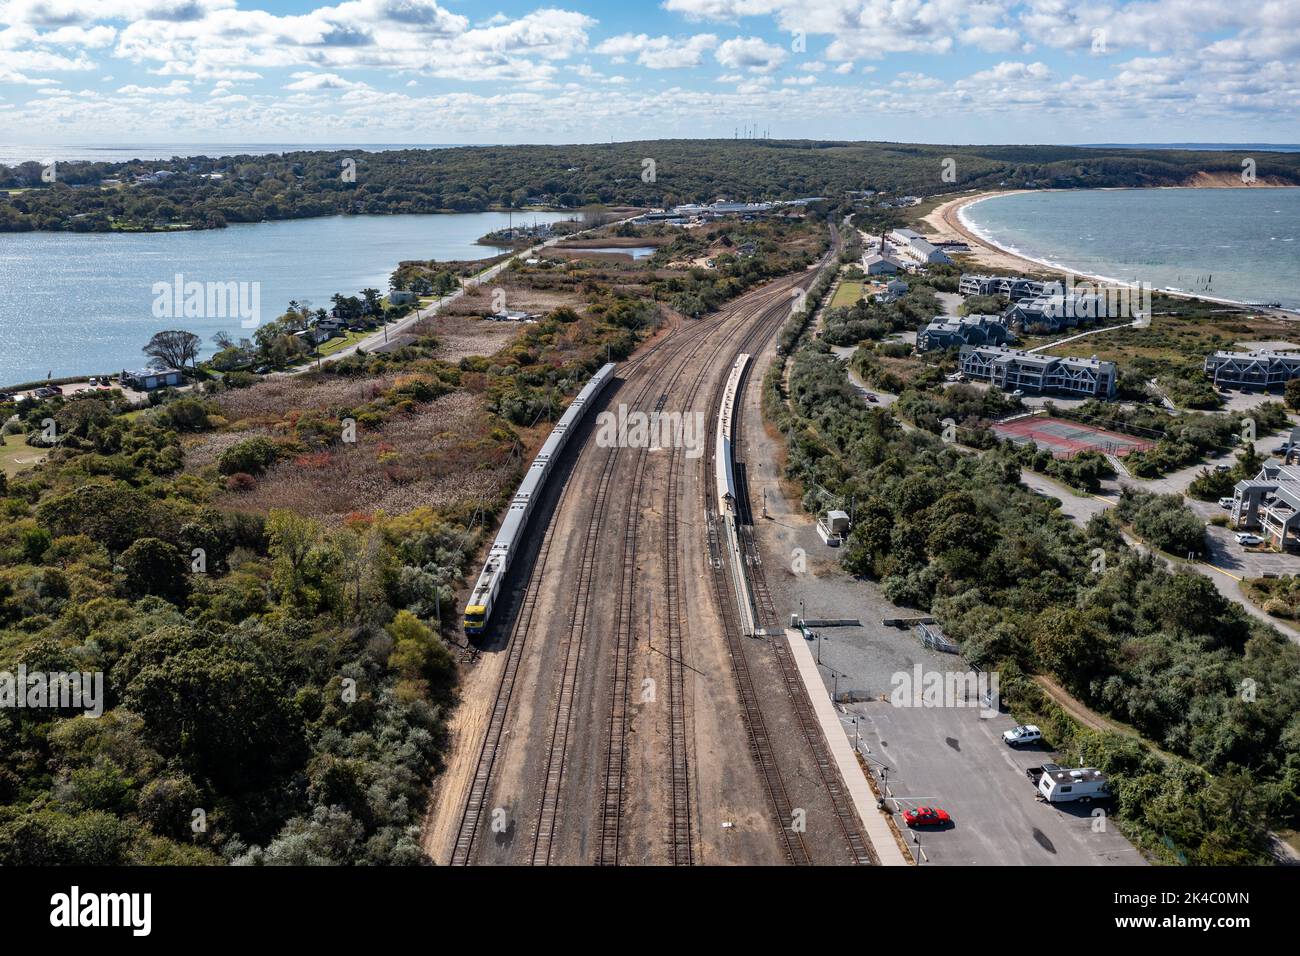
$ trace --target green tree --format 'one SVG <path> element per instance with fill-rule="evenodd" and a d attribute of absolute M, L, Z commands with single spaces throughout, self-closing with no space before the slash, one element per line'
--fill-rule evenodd
<path fill-rule="evenodd" d="M 149 498 L 142 492 L 124 485 L 84 485 L 71 492 L 46 499 L 37 509 L 37 520 L 54 537 L 83 534 L 103 545 L 111 555 L 119 554 L 137 538 L 157 529 L 156 517 Z"/>
<path fill-rule="evenodd" d="M 1052 607 L 1039 614 L 1033 625 L 1030 637 L 1036 658 L 1043 667 L 1066 686 L 1075 689 L 1087 688 L 1089 681 L 1105 669 L 1113 649 L 1111 640 L 1099 626 L 1082 611 L 1069 607 Z"/>
<path fill-rule="evenodd" d="M 1300 378 L 1293 378 L 1286 383 L 1284 390 L 1284 399 L 1287 406 L 1293 409 L 1300 409 Z"/>
<path fill-rule="evenodd" d="M 136 540 L 121 554 L 120 563 L 125 573 L 128 594 L 134 599 L 149 595 L 155 595 L 177 604 L 184 604 L 189 587 L 184 559 L 178 549 L 170 544 L 154 537 L 145 537 Z"/>

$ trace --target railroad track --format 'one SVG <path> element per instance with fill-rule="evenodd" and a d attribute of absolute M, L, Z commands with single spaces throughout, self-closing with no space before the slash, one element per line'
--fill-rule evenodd
<path fill-rule="evenodd" d="M 666 612 L 670 757 L 668 855 L 673 865 L 690 865 L 695 858 L 688 729 L 684 673 L 685 665 L 679 563 L 677 465 L 680 448 L 671 447 L 668 468 L 669 481 L 665 517 Z M 622 566 L 620 576 L 619 625 L 615 640 L 614 670 L 611 685 L 610 722 L 602 803 L 601 843 L 597 861 L 608 866 L 619 862 L 626 755 L 626 730 L 629 681 L 627 670 L 630 658 L 635 604 L 634 576 L 640 507 L 631 508 L 625 534 Z M 755 297 L 756 301 L 735 312 L 709 320 L 708 333 L 723 324 L 747 323 L 754 315 L 770 307 L 770 298 L 787 293 L 784 285 Z M 653 411 L 663 411 L 671 391 L 696 355 L 684 356 L 665 382 Z M 700 382 L 725 344 L 725 339 L 710 349 L 700 372 L 696 374 L 685 408 L 689 409 L 699 389 Z M 644 500 L 645 461 L 647 449 L 639 451 L 633 485 L 635 503 Z"/>
<path fill-rule="evenodd" d="M 719 516 L 709 507 L 708 540 L 714 588 L 718 600 L 754 756 L 767 789 L 769 800 L 778 822 L 787 859 L 798 866 L 812 863 L 802 833 L 792 829 L 793 809 L 774 754 L 749 669 L 737 609 L 737 599 L 725 568 L 726 555 L 719 539 Z M 789 649 L 780 641 L 772 641 L 784 685 L 790 697 L 806 744 L 810 747 L 823 786 L 829 796 L 848 851 L 857 863 L 874 864 L 878 863 L 862 833 L 855 812 L 831 759 Z M 751 584 L 758 606 L 759 628 L 778 621 L 762 567 L 761 557 L 750 528 L 740 532 Z M 738 407 L 733 416 L 736 458 L 743 443 L 743 415 Z M 705 489 L 706 500 L 714 486 L 714 462 L 708 461 Z M 764 324 L 759 322 L 734 354 L 745 352 Z M 712 407 L 720 405 L 724 383 L 719 386 Z M 712 417 L 710 444 L 716 436 L 717 421 Z M 759 340 L 761 345 L 774 333 L 779 322 Z M 743 386 L 736 392 L 738 405 L 744 392 Z M 838 252 L 837 234 L 830 255 Z"/>
<path fill-rule="evenodd" d="M 548 526 L 535 564 L 530 575 L 521 607 L 513 626 L 508 646 L 506 662 L 498 686 L 487 730 L 482 744 L 451 859 L 451 865 L 468 865 L 478 835 L 507 714 L 520 662 L 535 610 L 543 576 L 552 548 L 555 526 L 553 522 Z M 556 505 L 556 513 L 562 508 L 569 493 L 570 483 L 566 481 Z"/>
<path fill-rule="evenodd" d="M 711 499 L 716 466 L 712 456 L 706 455 L 704 493 L 707 518 L 707 539 L 714 592 L 727 643 L 752 755 L 758 768 L 778 829 L 787 861 L 796 865 L 810 865 L 812 860 L 802 833 L 793 828 L 794 810 L 776 756 L 745 653 L 743 630 L 739 617 L 737 598 L 725 565 L 727 557 L 720 539 L 719 518 Z M 717 415 L 710 415 L 709 447 L 715 447 L 717 428 Z M 726 381 L 719 384 L 711 407 L 718 407 Z M 752 333 L 734 352 L 738 355 L 748 346 Z"/>
<path fill-rule="evenodd" d="M 822 784 L 829 797 L 848 852 L 856 864 L 877 866 L 879 862 L 862 832 L 855 809 L 833 762 L 797 666 L 783 637 L 770 640 L 784 685 L 791 701 L 804 740 L 814 758 Z M 758 625 L 765 628 L 780 622 L 766 582 L 760 553 L 750 528 L 741 531 L 742 546 L 757 605 Z M 737 435 L 741 435 L 739 415 L 737 421 Z"/>
<path fill-rule="evenodd" d="M 791 701 L 803 738 L 814 758 L 822 784 L 830 799 L 847 851 L 856 864 L 878 865 L 879 861 L 862 831 L 855 809 L 832 759 L 796 663 L 784 638 L 770 640 L 784 685 Z M 757 627 L 781 624 L 766 579 L 760 552 L 751 527 L 740 527 L 741 544 L 746 560 L 747 570 L 757 605 Z M 740 461 L 744 447 L 744 416 L 738 411 L 734 416 L 734 457 Z M 743 388 L 736 397 L 739 403 Z"/>
<path fill-rule="evenodd" d="M 583 565 L 580 569 L 556 711 L 549 741 L 544 789 L 538 809 L 531 859 L 535 865 L 549 862 L 557 826 L 581 652 L 594 569 L 617 448 L 607 454 L 587 530 Z M 507 655 L 452 854 L 452 865 L 467 865 L 472 860 L 487 813 L 487 805 L 515 685 L 548 566 L 556 524 L 554 517 L 564 509 L 572 482 L 566 480 L 528 580 L 520 610 L 512 626 Z M 635 613 L 635 568 L 640 509 L 632 508 L 624 528 L 618 630 L 611 687 L 610 732 L 602 797 L 602 821 L 598 862 L 618 863 L 626 772 L 626 737 L 629 687 L 628 670 Z M 670 830 L 671 857 L 675 863 L 693 861 L 689 766 L 686 729 L 681 620 L 670 638 L 669 693 L 672 724 L 673 809 Z M 620 374 L 646 366 L 652 356 L 659 356 L 667 368 L 679 359 L 655 407 L 661 409 L 669 391 L 695 356 L 692 347 L 723 324 L 747 321 L 757 312 L 776 309 L 771 296 L 786 295 L 795 282 L 760 292 L 753 304 L 709 318 L 688 329 L 677 328 L 620 370 Z M 671 494 L 672 578 L 681 594 L 676 551 L 676 490 Z M 633 484 L 640 501 L 643 486 L 645 450 L 640 450 Z M 638 407 L 659 380 L 651 371 L 632 403 Z M 726 344 L 724 340 L 710 350 L 709 363 Z M 692 391 L 693 397 L 704 374 L 700 371 Z"/>
<path fill-rule="evenodd" d="M 541 590 L 554 537 L 554 515 L 561 513 L 572 486 L 572 480 L 566 480 L 545 533 L 537 560 L 530 572 L 523 601 L 512 627 L 508 645 L 506 663 L 499 681 L 489 722 L 479 754 L 470 790 L 461 818 L 451 860 L 452 865 L 469 865 L 481 830 L 487 802 L 521 659 L 531 630 L 537 602 Z M 653 347 L 655 352 L 670 346 L 674 355 L 708 330 L 702 327 L 683 335 L 675 332 Z"/>

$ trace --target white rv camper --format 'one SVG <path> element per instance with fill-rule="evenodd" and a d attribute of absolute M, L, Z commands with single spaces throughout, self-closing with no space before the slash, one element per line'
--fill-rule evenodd
<path fill-rule="evenodd" d="M 1106 775 L 1099 770 L 1087 768 L 1064 769 L 1054 764 L 1043 764 L 1042 774 L 1038 781 L 1038 791 L 1047 802 L 1058 803 L 1080 800 L 1087 802 L 1093 800 L 1102 800 L 1110 797 Z"/>

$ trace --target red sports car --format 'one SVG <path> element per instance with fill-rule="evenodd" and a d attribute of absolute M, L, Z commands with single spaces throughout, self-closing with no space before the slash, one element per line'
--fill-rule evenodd
<path fill-rule="evenodd" d="M 904 811 L 903 816 L 906 825 L 910 827 L 925 826 L 940 826 L 949 824 L 952 820 L 945 810 L 934 807 L 923 806 Z"/>

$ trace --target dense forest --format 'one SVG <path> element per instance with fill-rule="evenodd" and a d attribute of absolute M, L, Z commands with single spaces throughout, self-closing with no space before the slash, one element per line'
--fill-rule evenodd
<path fill-rule="evenodd" d="M 264 156 L 198 157 L 118 163 L 57 163 L 52 184 L 38 162 L 0 168 L 0 189 L 16 191 L 0 198 L 0 231 L 219 228 L 226 224 L 345 214 L 463 212 L 536 205 L 571 209 L 591 205 L 663 206 L 726 197 L 735 200 L 776 200 L 819 196 L 842 200 L 849 191 L 872 190 L 889 195 L 928 195 L 970 188 L 1039 187 L 1165 186 L 1183 184 L 1198 173 L 1241 175 L 1243 156 L 1234 153 L 1043 146 L 947 146 L 821 141 L 733 140 L 666 140 L 576 146 L 494 146 L 385 151 L 306 151 Z M 1253 156 L 1258 179 L 1300 184 L 1300 154 L 1262 153 Z"/>

